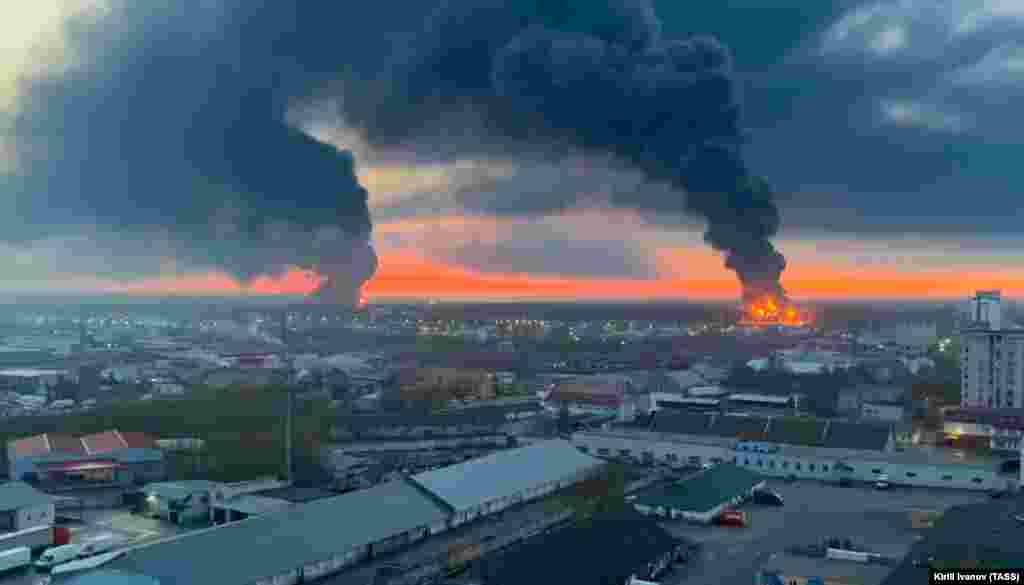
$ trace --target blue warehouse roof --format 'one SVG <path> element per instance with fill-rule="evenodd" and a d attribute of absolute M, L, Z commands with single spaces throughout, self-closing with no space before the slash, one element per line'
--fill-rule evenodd
<path fill-rule="evenodd" d="M 603 461 L 582 453 L 567 441 L 557 439 L 538 443 L 525 447 L 497 452 L 485 457 L 413 476 L 412 480 L 445 502 L 457 511 L 471 509 L 487 502 L 524 493 L 527 489 L 550 482 L 567 478 L 575 473 L 605 465 Z"/>

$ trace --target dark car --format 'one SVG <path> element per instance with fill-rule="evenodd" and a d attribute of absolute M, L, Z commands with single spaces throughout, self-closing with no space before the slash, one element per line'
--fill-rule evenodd
<path fill-rule="evenodd" d="M 753 500 L 755 504 L 771 506 L 784 506 L 784 500 L 780 494 L 770 490 L 756 490 L 753 494 Z"/>

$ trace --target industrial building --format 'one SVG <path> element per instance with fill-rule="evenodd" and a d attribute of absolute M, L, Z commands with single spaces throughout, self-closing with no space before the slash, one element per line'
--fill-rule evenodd
<path fill-rule="evenodd" d="M 153 483 L 145 486 L 140 490 L 142 514 L 180 525 L 196 525 L 219 524 L 241 520 L 253 516 L 267 514 L 293 505 L 335 495 L 315 488 L 296 488 L 285 482 L 270 478 L 230 483 L 222 483 L 204 480 L 191 480 Z"/>
<path fill-rule="evenodd" d="M 873 564 L 848 560 L 837 560 L 787 554 L 779 554 L 772 557 L 757 573 L 756 585 L 790 585 L 795 583 L 808 584 L 820 583 L 831 585 L 880 585 L 890 572 L 890 567 L 883 564 Z M 913 580 L 905 583 L 927 582 L 927 578 L 923 581 Z"/>
<path fill-rule="evenodd" d="M 519 503 L 536 499 L 604 472 L 605 464 L 601 460 L 581 453 L 568 442 L 556 439 L 537 443 L 517 449 L 496 452 L 488 456 L 413 476 L 412 480 L 452 508 L 451 526 L 456 526 L 480 517 L 489 515 Z"/>
<path fill-rule="evenodd" d="M 369 558 L 392 551 L 445 529 L 449 511 L 433 497 L 407 480 L 397 480 L 355 492 L 292 507 L 273 513 L 196 532 L 128 551 L 125 556 L 111 562 L 104 569 L 120 570 L 156 578 L 163 585 L 221 585 L 286 584 L 311 581 Z"/>
<path fill-rule="evenodd" d="M 756 473 L 732 463 L 724 463 L 712 467 L 692 477 L 639 494 L 630 501 L 636 510 L 647 515 L 655 515 L 675 519 L 684 519 L 691 522 L 710 523 L 724 510 L 740 503 L 752 497 L 755 490 L 763 488 L 766 480 Z"/>
<path fill-rule="evenodd" d="M 1024 408 L 1011 409 L 961 408 L 944 412 L 943 429 L 946 443 L 952 446 L 964 446 L 977 445 L 986 446 L 994 451 L 1016 452 L 1021 448 L 1024 435 Z"/>
<path fill-rule="evenodd" d="M 532 538 L 507 550 L 484 558 L 479 563 L 479 580 L 485 585 L 563 585 L 569 583 L 580 585 L 624 585 L 633 576 L 644 579 L 657 577 L 681 552 L 682 545 L 654 521 L 631 510 L 626 510 L 595 515 L 584 525 L 576 525 Z"/>
<path fill-rule="evenodd" d="M 129 549 L 124 555 L 102 566 L 104 571 L 120 571 L 158 579 L 161 585 L 236 585 L 309 583 L 369 559 L 378 558 L 473 519 L 521 502 L 532 500 L 602 472 L 604 463 L 580 453 L 564 440 L 551 440 L 410 478 L 404 477 L 363 490 L 265 512 L 260 515 Z M 208 492 L 212 506 L 218 498 L 217 489 Z M 191 485 L 182 493 L 197 493 L 193 490 Z"/>
<path fill-rule="evenodd" d="M 40 526 L 53 525 L 55 518 L 55 504 L 52 497 L 40 492 L 24 482 L 13 481 L 0 483 L 0 533 L 21 531 Z"/>
<path fill-rule="evenodd" d="M 946 511 L 912 548 L 905 558 L 884 580 L 883 585 L 900 585 L 929 582 L 929 565 L 942 570 L 974 565 L 1001 568 L 1020 567 L 1024 554 L 1024 540 L 1019 536 L 1024 525 L 1024 497 L 1015 497 L 975 504 L 954 507 Z"/>
<path fill-rule="evenodd" d="M 1017 478 L 1001 472 L 999 460 L 980 457 L 965 459 L 943 449 L 908 448 L 896 451 L 892 425 L 844 422 L 817 419 L 744 417 L 723 415 L 679 414 L 668 416 L 658 413 L 647 422 L 573 433 L 572 441 L 581 451 L 601 457 L 678 467 L 699 467 L 706 463 L 732 462 L 763 475 L 834 482 L 871 482 L 886 474 L 891 484 L 956 488 L 974 490 L 1012 490 L 1018 482 Z"/>
<path fill-rule="evenodd" d="M 110 430 L 80 437 L 51 434 L 38 435 L 10 441 L 6 446 L 9 477 L 19 479 L 30 477 L 44 484 L 89 486 L 88 485 L 115 483 L 124 484 L 162 479 L 166 472 L 164 454 L 158 447 L 153 439 L 144 433 Z"/>

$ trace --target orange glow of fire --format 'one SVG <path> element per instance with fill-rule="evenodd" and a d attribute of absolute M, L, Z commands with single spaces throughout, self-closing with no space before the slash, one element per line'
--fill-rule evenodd
<path fill-rule="evenodd" d="M 793 327 L 801 327 L 809 324 L 813 320 L 811 314 L 798 308 L 787 301 L 768 296 L 748 302 L 744 307 L 740 324 L 751 326 L 766 326 L 777 325 Z"/>

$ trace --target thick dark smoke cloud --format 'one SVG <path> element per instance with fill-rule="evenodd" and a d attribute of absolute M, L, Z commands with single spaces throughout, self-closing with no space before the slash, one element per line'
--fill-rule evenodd
<path fill-rule="evenodd" d="M 291 107 L 336 99 L 347 124 L 362 131 L 371 145 L 404 148 L 438 157 L 483 155 L 555 157 L 582 152 L 607 155 L 680 193 L 662 202 L 617 191 L 612 204 L 669 214 L 692 213 L 707 220 L 706 241 L 724 253 L 748 292 L 782 292 L 777 281 L 785 263 L 770 242 L 780 223 L 770 190 L 748 174 L 739 152 L 744 139 L 729 52 L 713 39 L 666 40 L 650 3 L 644 0 L 459 0 L 437 5 L 387 0 L 354 8 L 348 3 L 219 1 L 141 2 L 114 0 L 110 13 L 98 21 L 72 26 L 68 42 L 77 64 L 70 72 L 33 81 L 25 87 L 14 129 L 20 173 L 14 184 L 17 217 L 32 230 L 8 237 L 37 238 L 44 222 L 57 234 L 62 225 L 90 222 L 127 232 L 163 231 L 179 244 L 182 257 L 196 265 L 220 266 L 244 279 L 292 264 L 316 268 L 332 277 L 322 293 L 348 303 L 375 268 L 366 192 L 358 185 L 351 156 L 313 140 L 285 123 Z M 413 37 L 396 34 L 425 28 Z"/>
<path fill-rule="evenodd" d="M 256 3 L 228 0 L 217 2 L 138 2 L 115 0 L 108 14 L 96 20 L 72 23 L 67 39 L 74 61 L 69 71 L 27 81 L 11 127 L 18 161 L 17 174 L 4 182 L 14 194 L 16 225 L 4 230 L 4 236 L 22 241 L 65 232 L 72 226 L 93 224 L 122 234 L 162 233 L 173 239 L 178 258 L 193 268 L 221 268 L 241 279 L 277 273 L 290 264 L 315 269 L 329 279 L 318 295 L 326 301 L 350 304 L 376 268 L 377 259 L 369 243 L 371 230 L 366 191 L 358 184 L 352 155 L 314 140 L 285 124 L 289 106 L 345 72 L 349 51 L 333 52 L 330 24 L 341 14 L 307 14 L 292 2 Z"/>
<path fill-rule="evenodd" d="M 726 265 L 737 272 L 747 294 L 784 294 L 778 281 L 786 262 L 769 241 L 779 228 L 779 215 L 768 185 L 749 174 L 739 152 L 744 139 L 729 50 L 711 38 L 665 40 L 651 5 L 643 0 L 537 0 L 513 2 L 491 0 L 447 3 L 431 17 L 426 32 L 389 80 L 368 99 L 347 94 L 342 105 L 349 123 L 362 127 L 371 143 L 388 146 L 437 140 L 434 150 L 478 148 L 485 153 L 511 148 L 550 156 L 579 151 L 614 155 L 622 163 L 642 170 L 651 181 L 673 184 L 680 196 L 659 203 L 618 192 L 614 205 L 668 212 L 696 214 L 707 221 L 706 241 L 726 255 Z"/>

